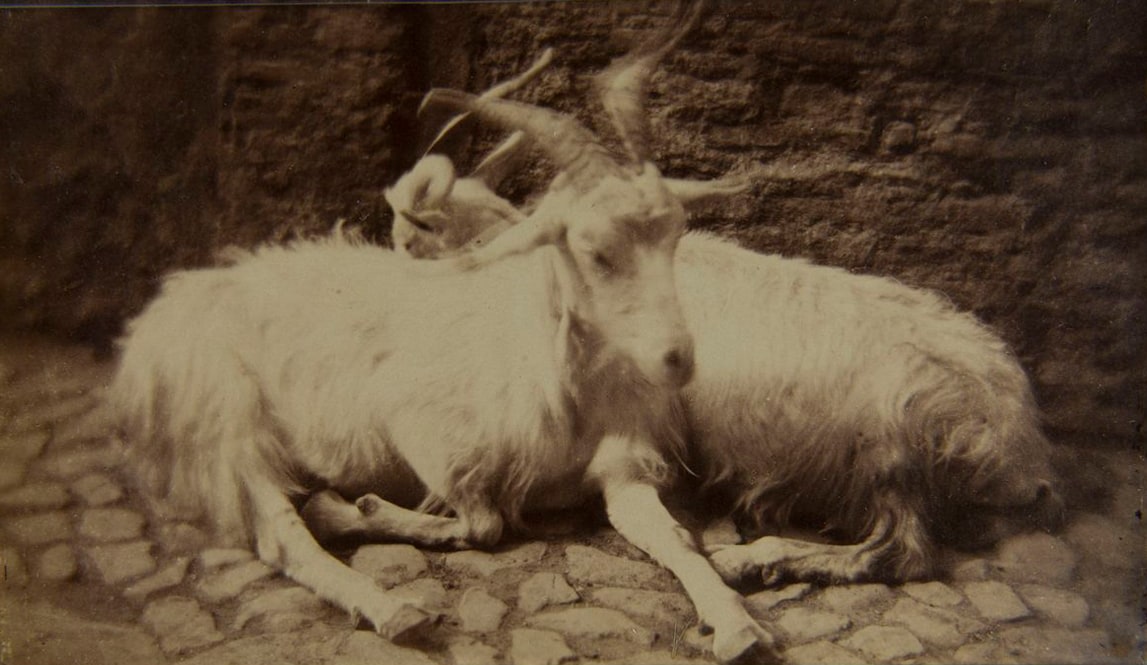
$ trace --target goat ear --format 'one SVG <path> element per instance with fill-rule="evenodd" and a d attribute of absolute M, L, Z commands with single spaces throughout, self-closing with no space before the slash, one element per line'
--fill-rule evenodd
<path fill-rule="evenodd" d="M 710 199 L 728 197 L 743 193 L 763 177 L 763 168 L 757 167 L 746 172 L 734 175 L 728 175 L 712 180 L 700 180 L 668 178 L 662 179 L 667 190 L 686 207 L 702 203 Z"/>

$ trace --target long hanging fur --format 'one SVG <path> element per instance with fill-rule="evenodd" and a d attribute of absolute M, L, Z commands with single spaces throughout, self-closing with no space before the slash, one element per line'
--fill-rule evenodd
<path fill-rule="evenodd" d="M 685 391 L 694 454 L 710 487 L 722 487 L 743 513 L 760 522 L 812 524 L 852 542 L 871 536 L 880 524 L 894 532 L 884 575 L 901 580 L 931 572 L 930 529 L 954 507 L 1013 506 L 1035 501 L 1054 480 L 1029 383 L 1015 359 L 996 335 L 941 297 L 885 279 L 750 252 L 718 239 L 689 233 L 679 246 L 677 271 L 682 305 L 696 342 L 697 374 Z"/>

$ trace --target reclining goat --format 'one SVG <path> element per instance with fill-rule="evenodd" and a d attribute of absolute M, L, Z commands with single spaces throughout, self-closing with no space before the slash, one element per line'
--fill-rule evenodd
<path fill-rule="evenodd" d="M 428 614 L 382 591 L 320 548 L 291 502 L 326 487 L 307 506 L 309 521 L 339 533 L 456 548 L 492 545 L 526 510 L 573 505 L 600 493 L 616 530 L 676 574 L 714 634 L 714 652 L 725 661 L 772 642 L 661 504 L 657 489 L 672 475 L 669 461 L 682 455 L 684 420 L 678 392 L 693 374 L 693 350 L 677 300 L 672 260 L 686 217 L 652 163 L 615 159 L 578 123 L 540 108 L 437 90 L 428 99 L 524 133 L 554 161 L 560 173 L 532 215 L 488 244 L 456 261 L 409 261 L 388 250 L 332 239 L 258 249 L 229 266 L 177 273 L 168 279 L 160 296 L 130 325 L 112 392 L 145 484 L 176 508 L 211 518 L 221 534 L 243 543 L 252 537 L 260 558 L 343 608 L 360 613 L 382 634 L 395 639 L 430 623 Z M 420 504 L 446 506 L 450 517 L 411 510 Z M 339 497 L 372 493 L 356 507 Z"/>
<path fill-rule="evenodd" d="M 713 552 L 712 561 L 728 582 L 759 573 L 767 581 L 790 579 L 824 582 L 902 581 L 934 574 L 936 541 L 973 546 L 986 545 L 1022 523 L 1051 529 L 1062 517 L 1062 505 L 1027 377 L 1001 340 L 972 317 L 957 311 L 944 298 L 891 280 L 755 253 L 709 235 L 690 233 L 682 237 L 676 257 L 676 275 L 684 317 L 695 341 L 696 374 L 684 391 L 692 464 L 705 488 L 719 494 L 743 517 L 777 526 L 792 524 L 817 526 L 846 544 L 820 544 L 770 536 Z M 471 236 L 489 232 L 480 210 L 461 220 L 445 195 L 442 210 L 450 210 L 433 228 L 407 229 L 394 240 L 439 248 L 425 257 L 458 255 Z M 733 193 L 735 181 L 717 181 L 715 186 L 666 180 L 680 200 Z M 468 201 L 486 201 L 497 194 L 468 192 Z M 449 162 L 437 165 L 437 172 L 454 174 Z"/>

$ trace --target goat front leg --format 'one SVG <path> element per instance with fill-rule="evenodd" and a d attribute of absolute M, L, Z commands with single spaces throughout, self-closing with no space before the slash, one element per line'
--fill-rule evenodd
<path fill-rule="evenodd" d="M 416 606 L 392 596 L 376 586 L 371 578 L 348 567 L 328 553 L 316 542 L 289 500 L 279 487 L 262 477 L 248 477 L 246 487 L 255 531 L 257 551 L 262 561 L 283 571 L 286 576 L 357 617 L 364 617 L 380 635 L 394 641 L 416 634 L 424 628 L 436 622 L 437 617 Z"/>
<path fill-rule="evenodd" d="M 302 510 L 302 516 L 311 532 L 322 543 L 341 538 L 352 538 L 372 542 L 386 542 L 401 541 L 428 547 L 444 547 L 454 549 L 465 549 L 477 546 L 491 546 L 501 539 L 503 521 L 499 513 L 488 506 L 470 506 L 459 512 L 460 517 L 442 517 L 403 508 L 372 494 L 361 496 L 352 504 L 330 489 L 312 495 Z"/>
<path fill-rule="evenodd" d="M 896 496 L 891 494 L 876 498 L 873 509 L 881 512 L 870 532 L 858 543 L 845 545 L 817 543 L 767 535 L 749 544 L 717 546 L 710 550 L 712 564 L 727 582 L 735 584 L 755 574 L 767 585 L 774 585 L 784 581 L 814 582 L 822 584 L 855 583 L 879 579 L 889 582 L 903 582 L 928 576 L 932 567 L 932 553 L 926 530 L 917 512 Z"/>
<path fill-rule="evenodd" d="M 698 551 L 690 533 L 675 520 L 662 503 L 657 488 L 650 483 L 635 479 L 634 466 L 623 452 L 632 444 L 618 437 L 607 437 L 591 465 L 591 473 L 600 483 L 609 520 L 619 534 L 671 571 L 678 578 L 695 607 L 700 620 L 714 630 L 713 654 L 722 662 L 728 662 L 753 652 L 770 659 L 776 658 L 774 638 L 752 618 L 744 607 L 740 595 L 725 584 L 706 558 Z"/>

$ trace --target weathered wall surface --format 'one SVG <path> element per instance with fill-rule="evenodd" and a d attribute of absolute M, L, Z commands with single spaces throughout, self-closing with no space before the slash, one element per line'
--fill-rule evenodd
<path fill-rule="evenodd" d="M 845 3 L 715 2 L 705 21 L 666 62 L 650 96 L 657 161 L 672 176 L 708 176 L 762 162 L 773 174 L 752 193 L 699 215 L 698 224 L 736 237 L 753 248 L 895 277 L 907 283 L 939 289 L 998 328 L 1029 368 L 1052 426 L 1120 446 L 1141 440 L 1147 400 L 1147 13 L 1142 3 L 1053 0 L 972 1 L 869 0 Z M 410 165 L 421 132 L 413 110 L 430 84 L 479 89 L 521 70 L 547 45 L 557 49 L 556 63 L 522 96 L 596 121 L 584 75 L 599 70 L 672 11 L 665 3 L 552 3 L 213 10 L 0 12 L 0 156 L 10 167 L 0 183 L 0 300 L 8 323 L 104 337 L 141 306 L 163 269 L 206 262 L 214 249 L 322 231 L 342 217 L 383 238 L 389 222 L 380 190 Z"/>

